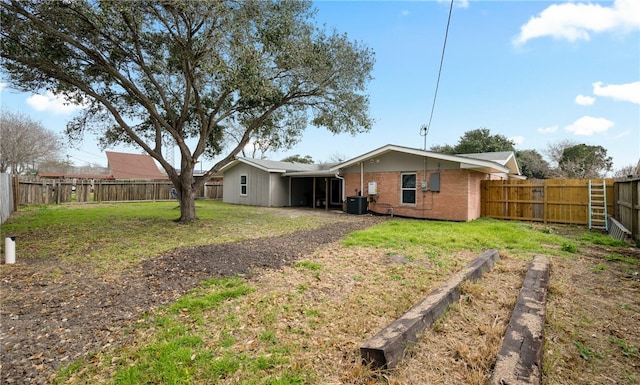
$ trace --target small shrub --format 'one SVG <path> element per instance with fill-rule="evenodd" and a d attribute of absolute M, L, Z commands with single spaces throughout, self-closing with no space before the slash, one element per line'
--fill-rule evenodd
<path fill-rule="evenodd" d="M 578 250 L 577 246 L 575 244 L 567 242 L 564 242 L 562 245 L 561 250 L 567 252 L 572 253 L 576 253 Z"/>

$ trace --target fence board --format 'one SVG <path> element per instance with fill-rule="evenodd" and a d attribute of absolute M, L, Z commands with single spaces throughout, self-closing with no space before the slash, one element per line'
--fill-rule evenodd
<path fill-rule="evenodd" d="M 624 178 L 616 179 L 614 192 L 615 210 L 615 217 L 626 229 L 630 231 L 634 239 L 640 240 L 640 177 L 636 176 L 635 178 Z"/>
<path fill-rule="evenodd" d="M 588 225 L 588 179 L 551 179 L 547 180 L 490 180 L 482 181 L 481 198 L 481 215 L 494 218 L 536 221 L 547 223 L 560 223 L 567 224 Z M 613 179 L 606 179 L 608 213 L 612 216 L 614 207 L 613 188 L 614 183 Z"/>
<path fill-rule="evenodd" d="M 172 183 L 168 181 L 143 181 L 72 179 L 46 179 L 27 177 L 20 177 L 18 185 L 18 202 L 25 205 L 34 204 L 58 204 L 74 202 L 89 202 L 148 201 L 173 200 L 171 193 Z M 213 199 L 221 199 L 223 189 L 221 183 L 208 182 L 196 192 L 196 198 Z"/>

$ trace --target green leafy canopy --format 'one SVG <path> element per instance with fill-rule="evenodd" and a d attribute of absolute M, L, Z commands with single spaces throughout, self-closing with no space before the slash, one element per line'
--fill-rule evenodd
<path fill-rule="evenodd" d="M 315 12 L 310 1 L 267 1 L 259 0 L 225 1 L 137 2 L 75 0 L 71 1 L 3 1 L 0 6 L 1 68 L 13 87 L 25 91 L 51 90 L 88 105 L 83 113 L 67 125 L 68 135 L 76 139 L 89 130 L 100 135 L 103 147 L 124 142 L 140 147 L 158 161 L 188 201 L 197 182 L 192 182 L 193 167 L 202 156 L 224 156 L 202 179 L 209 177 L 230 161 L 252 140 L 266 140 L 273 144 L 270 148 L 287 147 L 297 142 L 308 124 L 323 127 L 334 133 L 345 132 L 353 134 L 368 131 L 371 127 L 366 90 L 374 63 L 374 53 L 362 43 L 350 41 L 346 35 L 323 30 L 312 22 Z M 166 146 L 177 146 L 181 155 L 180 174 L 163 157 Z M 185 205 L 194 220 L 193 202 L 181 201 L 183 219 Z"/>

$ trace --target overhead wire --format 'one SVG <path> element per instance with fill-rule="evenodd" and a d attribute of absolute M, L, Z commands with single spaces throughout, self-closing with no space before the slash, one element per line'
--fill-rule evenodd
<path fill-rule="evenodd" d="M 431 126 L 433 116 L 438 92 L 441 75 L 443 66 L 444 58 L 448 37 L 449 28 L 451 19 L 454 0 L 451 0 L 450 5 L 445 34 L 441 56 L 438 74 L 434 94 L 433 101 L 429 118 L 427 125 L 422 127 L 422 130 L 424 130 L 424 149 L 426 152 L 426 138 L 428 133 Z"/>

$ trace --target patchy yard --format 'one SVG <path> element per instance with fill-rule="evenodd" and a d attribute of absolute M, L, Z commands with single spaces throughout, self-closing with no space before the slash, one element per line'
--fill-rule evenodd
<path fill-rule="evenodd" d="M 354 384 L 486 384 L 531 256 L 543 253 L 551 258 L 552 266 L 545 332 L 544 384 L 636 384 L 640 376 L 640 256 L 639 249 L 605 244 L 606 237 L 584 235 L 584 229 L 481 220 L 470 224 L 417 221 L 305 211 L 267 210 L 271 215 L 314 223 L 300 232 L 285 231 L 262 238 L 254 234 L 241 241 L 185 246 L 131 263 L 121 270 L 90 268 L 78 262 L 66 263 L 61 256 L 32 258 L 12 266 L 1 265 L 2 303 L 1 317 L 2 383 L 87 383 Z M 434 327 L 425 332 L 420 343 L 408 351 L 407 357 L 393 373 L 373 372 L 359 364 L 359 346 L 490 245 L 501 250 L 501 260 L 480 281 L 463 285 L 463 296 Z M 250 235 L 246 220 L 241 231 Z M 353 231 L 368 228 L 339 240 Z M 310 218 L 322 214 L 322 221 Z"/>

